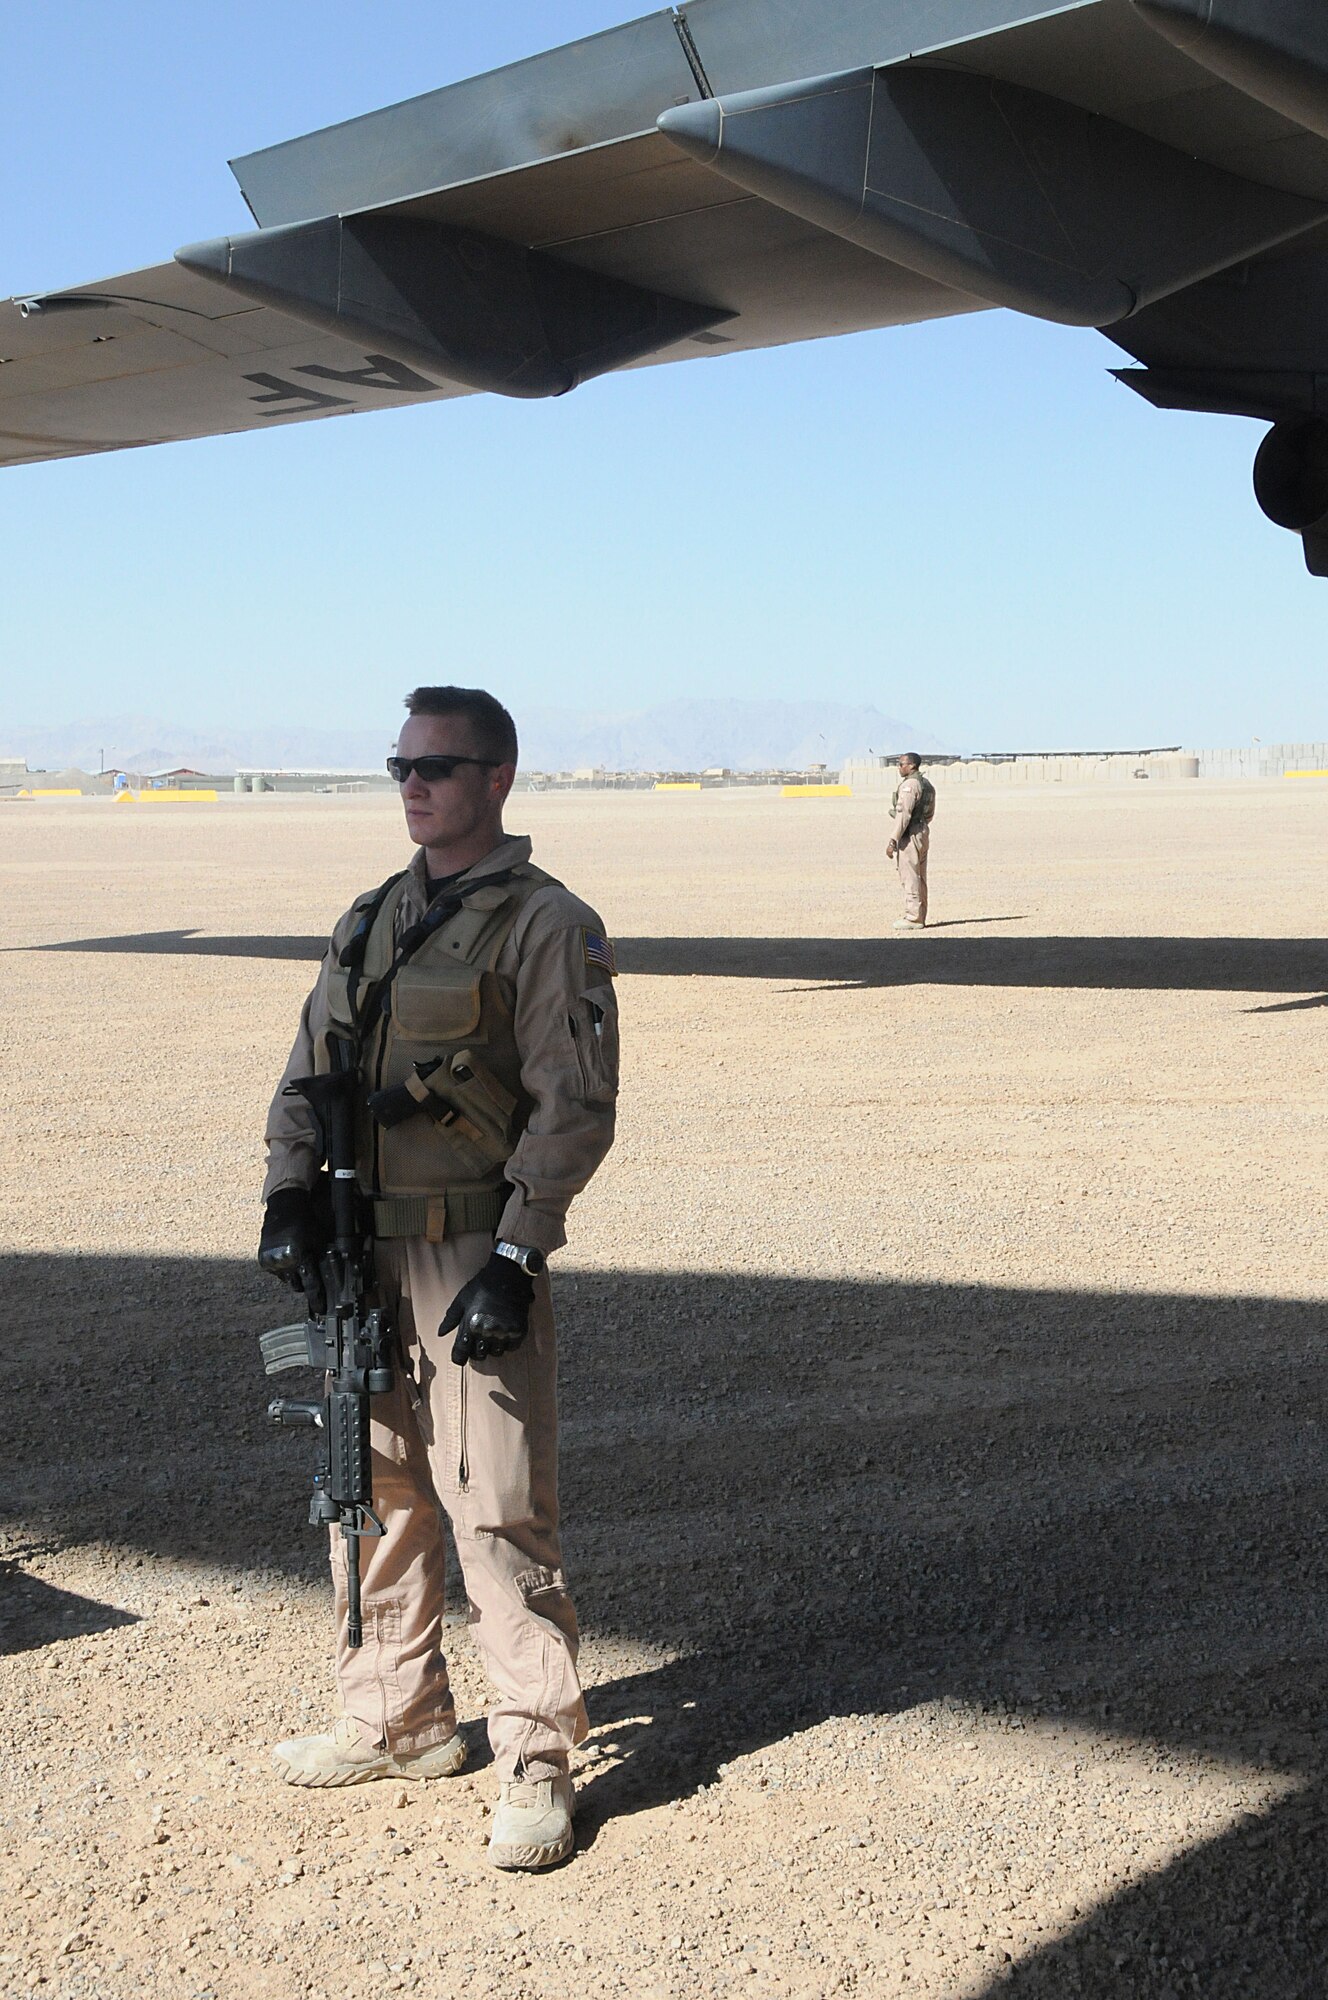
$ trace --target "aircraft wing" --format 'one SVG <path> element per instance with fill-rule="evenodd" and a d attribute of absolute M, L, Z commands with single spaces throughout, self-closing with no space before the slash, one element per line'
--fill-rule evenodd
<path fill-rule="evenodd" d="M 174 263 L 54 294 L 0 302 L 0 466 L 248 429 L 490 390 L 520 396 L 559 394 L 594 374 L 648 360 L 662 362 L 976 310 L 985 303 L 886 262 L 774 207 L 744 198 L 655 132 L 474 183 L 363 212 L 187 247 Z"/>
<path fill-rule="evenodd" d="M 490 390 L 525 396 L 560 393 L 589 375 L 647 360 L 670 361 L 979 309 L 983 303 L 877 257 L 708 173 L 655 128 L 660 111 L 702 100 L 711 89 L 680 16 L 672 10 L 232 163 L 259 231 L 186 248 L 174 263 L 58 293 L 0 301 L 0 466 L 241 430 Z M 874 45 L 880 21 L 859 25 L 856 46 Z M 841 47 L 815 38 L 807 54 L 820 61 Z"/>
<path fill-rule="evenodd" d="M 1147 365 L 1125 379 L 1164 407 L 1229 408 L 1327 428 L 1291 453 L 1295 506 L 1263 479 L 1259 495 L 1275 519 L 1305 509 L 1322 459 L 1323 520 L 1291 524 L 1328 550 L 1328 281 L 1328 5 L 1316 0 L 691 0 L 599 36 L 233 162 L 257 229 L 189 246 L 164 267 L 68 292 L 0 303 L 0 462 L 20 462 L 485 391 L 524 397 L 556 395 L 607 371 L 1003 306 L 1104 331 Z M 1302 313 L 1311 310 L 1282 355 L 1267 318 Z"/>

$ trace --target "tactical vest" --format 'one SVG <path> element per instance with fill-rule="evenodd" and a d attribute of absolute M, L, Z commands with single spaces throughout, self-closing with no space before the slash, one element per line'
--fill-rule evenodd
<path fill-rule="evenodd" d="M 410 880 L 403 875 L 360 908 L 370 917 L 366 935 L 355 934 L 328 980 L 328 1027 L 316 1042 L 316 1070 L 332 1069 L 327 1035 L 342 1036 L 356 1046 L 364 1090 L 356 1111 L 356 1170 L 361 1192 L 373 1202 L 376 1234 L 383 1236 L 424 1235 L 436 1240 L 457 1229 L 495 1229 L 509 1193 L 503 1171 L 527 1122 L 532 1103 L 522 1087 L 512 1014 L 494 968 L 529 896 L 555 879 L 529 863 L 519 863 L 490 885 L 479 887 L 450 915 L 393 971 L 400 944 L 396 920 Z"/>
<path fill-rule="evenodd" d="M 936 793 L 934 784 L 919 772 L 911 774 L 917 778 L 921 788 L 921 796 L 913 811 L 907 828 L 901 838 L 901 844 L 908 841 L 916 832 L 930 825 L 936 811 Z M 891 816 L 897 815 L 899 791 L 901 787 L 897 786 L 892 796 L 891 807 Z"/>

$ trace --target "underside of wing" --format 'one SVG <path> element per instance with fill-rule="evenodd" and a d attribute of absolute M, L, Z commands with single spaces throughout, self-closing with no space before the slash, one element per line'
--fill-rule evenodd
<path fill-rule="evenodd" d="M 173 264 L 61 293 L 0 303 L 0 465 L 193 437 L 485 391 L 521 396 L 554 396 L 611 369 L 796 341 L 978 310 L 985 302 L 863 249 L 694 165 L 671 140 L 655 131 L 363 212 L 274 227 L 183 248 Z"/>
<path fill-rule="evenodd" d="M 1143 366 L 1117 371 L 1120 379 L 1158 409 L 1223 413 L 1263 419 L 1272 425 L 1255 458 L 1254 493 L 1267 518 L 1302 537 L 1307 568 L 1315 575 L 1328 576 L 1328 223 L 1279 247 L 1219 271 L 1175 296 L 1160 299 L 1110 333 L 1113 340 Z M 1318 160 L 1328 140 L 1328 9 L 1321 0 L 1134 0 L 1151 29 L 1209 82 L 1209 92 L 1234 96 L 1277 147 L 1286 170 L 1315 186 Z"/>
<path fill-rule="evenodd" d="M 661 110 L 701 99 L 710 88 L 684 21 L 672 10 L 236 162 L 236 173 L 260 230 L 186 248 L 175 263 L 65 292 L 0 302 L 0 465 L 255 428 L 487 390 L 516 395 L 554 395 L 599 372 L 967 311 L 981 303 L 855 247 L 699 168 L 654 128 Z M 721 65 L 723 36 L 748 32 L 712 0 Z M 880 38 L 883 9 L 857 24 L 858 40 Z"/>
<path fill-rule="evenodd" d="M 173 266 L 0 308 L 0 462 L 18 462 L 486 391 L 521 397 L 560 395 L 598 373 L 1001 307 L 1104 331 L 1146 365 L 1126 378 L 1160 406 L 1239 410 L 1305 426 L 1328 421 L 1328 10 L 1321 0 L 817 0 L 693 0 L 593 38 L 234 162 L 256 229 L 181 249 Z M 1304 444 L 1294 506 L 1278 493 L 1274 519 L 1317 506 L 1328 437 L 1284 430 L 1259 492 L 1264 501 Z M 1328 530 L 1318 518 L 1305 535 L 1312 560 Z"/>
<path fill-rule="evenodd" d="M 464 388 L 268 308 L 237 300 L 175 263 L 69 292 L 0 305 L 0 463 L 11 465 L 236 431 L 462 394 Z"/>

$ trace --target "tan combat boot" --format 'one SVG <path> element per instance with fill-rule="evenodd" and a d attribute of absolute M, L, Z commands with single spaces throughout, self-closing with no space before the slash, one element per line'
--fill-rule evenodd
<path fill-rule="evenodd" d="M 367 1741 L 352 1718 L 339 1717 L 330 1733 L 286 1740 L 274 1746 L 273 1761 L 278 1774 L 289 1784 L 306 1787 L 339 1787 L 384 1778 L 423 1780 L 455 1776 L 466 1761 L 466 1745 L 459 1731 L 445 1741 L 416 1751 L 393 1753 Z"/>
<path fill-rule="evenodd" d="M 552 1866 L 571 1853 L 574 1843 L 572 1817 L 575 1807 L 574 1788 L 570 1777 L 564 1774 L 550 1778 L 504 1782 L 491 1827 L 488 1855 L 495 1867 L 512 1870 L 534 1870 Z"/>

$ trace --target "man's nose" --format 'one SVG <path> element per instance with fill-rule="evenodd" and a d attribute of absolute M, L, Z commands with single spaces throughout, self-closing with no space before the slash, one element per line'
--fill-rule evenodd
<path fill-rule="evenodd" d="M 428 788 L 413 767 L 401 787 L 402 796 L 413 799 L 418 799 L 427 795 Z"/>

